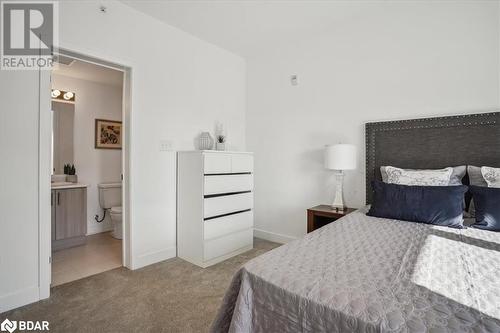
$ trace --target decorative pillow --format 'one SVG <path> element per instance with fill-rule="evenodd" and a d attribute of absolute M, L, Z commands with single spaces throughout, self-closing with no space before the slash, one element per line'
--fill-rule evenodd
<path fill-rule="evenodd" d="M 489 185 L 483 176 L 482 169 L 482 167 L 472 166 L 467 166 L 467 171 L 469 178 L 469 183 L 473 186 L 488 187 Z M 475 216 L 475 209 L 474 200 L 471 200 L 468 213 L 473 217 Z M 498 168 L 483 167 L 483 168 L 490 169 L 494 169 L 498 170 Z"/>
<path fill-rule="evenodd" d="M 459 228 L 463 228 L 463 197 L 469 187 L 463 185 L 455 186 L 410 186 L 393 184 L 389 184 L 379 181 L 373 181 L 372 186 L 374 190 L 374 200 L 367 215 L 376 217 L 394 219 L 413 222 L 418 222 L 436 225 L 454 227 Z"/>
<path fill-rule="evenodd" d="M 467 172 L 469 177 L 469 181 L 470 185 L 487 187 L 488 185 L 483 176 L 481 171 L 481 167 L 473 166 L 467 166 Z"/>
<path fill-rule="evenodd" d="M 500 188 L 486 187 L 470 186 L 470 190 L 472 193 L 475 206 L 475 211 L 476 223 L 471 226 L 487 230 L 500 231 Z"/>
<path fill-rule="evenodd" d="M 386 166 L 385 170 L 387 174 L 387 183 L 394 184 L 402 185 L 423 186 L 449 186 L 451 176 L 453 172 L 453 168 L 449 167 L 444 169 L 434 170 L 407 170 L 394 167 L 390 166 Z"/>
<path fill-rule="evenodd" d="M 496 168 L 483 166 L 482 168 L 481 166 L 481 173 L 488 186 L 488 187 L 499 188 L 500 188 L 500 168 Z"/>
<path fill-rule="evenodd" d="M 463 166 L 460 166 L 452 167 L 453 171 L 450 177 L 449 183 L 445 185 L 463 185 L 462 180 L 466 174 L 467 168 L 464 164 Z M 381 166 L 380 168 L 382 179 L 383 182 L 388 183 L 388 177 L 387 172 L 386 170 L 387 166 Z M 404 169 L 402 170 L 409 171 L 421 171 L 423 170 L 415 169 Z M 436 170 L 430 170 L 433 171 L 437 171 L 446 170 L 444 169 L 440 169 Z"/>

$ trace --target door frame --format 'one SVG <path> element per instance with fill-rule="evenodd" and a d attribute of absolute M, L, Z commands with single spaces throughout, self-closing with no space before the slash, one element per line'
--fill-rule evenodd
<path fill-rule="evenodd" d="M 51 70 L 39 71 L 40 92 L 39 102 L 39 212 L 39 299 L 50 298 L 51 270 L 51 216 L 50 197 L 51 191 L 50 178 L 51 174 L 50 165 L 50 151 L 52 126 L 50 114 L 51 106 Z M 123 266 L 132 269 L 132 254 L 133 238 L 131 224 L 131 204 L 132 200 L 131 191 L 131 149 L 132 95 L 132 66 L 119 59 L 111 59 L 97 55 L 93 55 L 89 52 L 75 51 L 79 48 L 58 48 L 54 55 L 61 55 L 123 72 L 122 115 L 122 126 L 123 130 L 122 145 L 122 215 L 123 227 L 122 258 Z"/>

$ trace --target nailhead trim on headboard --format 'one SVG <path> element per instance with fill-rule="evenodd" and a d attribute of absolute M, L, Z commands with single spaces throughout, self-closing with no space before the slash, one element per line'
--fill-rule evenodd
<path fill-rule="evenodd" d="M 491 112 L 489 113 L 484 113 L 465 115 L 450 116 L 392 121 L 366 123 L 365 128 L 366 160 L 366 172 L 365 176 L 366 184 L 366 204 L 370 203 L 372 195 L 371 182 L 375 177 L 376 152 L 375 149 L 377 132 L 390 131 L 396 131 L 412 129 L 444 128 L 483 125 L 487 126 L 500 124 L 500 112 Z"/>

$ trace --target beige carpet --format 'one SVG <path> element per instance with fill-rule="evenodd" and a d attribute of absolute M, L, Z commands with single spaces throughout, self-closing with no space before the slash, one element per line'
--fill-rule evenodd
<path fill-rule="evenodd" d="M 241 265 L 253 258 L 280 245 L 255 238 L 254 249 L 209 268 L 203 269 L 177 258 L 156 264 L 134 271 L 120 268 L 58 286 L 52 289 L 50 299 L 29 305 L 0 315 L 0 322 L 5 318 L 13 320 L 49 320 L 51 332 L 203 332 L 207 332 L 233 275 Z"/>

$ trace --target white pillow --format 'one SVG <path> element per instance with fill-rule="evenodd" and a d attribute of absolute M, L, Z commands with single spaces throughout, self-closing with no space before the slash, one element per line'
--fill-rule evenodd
<path fill-rule="evenodd" d="M 464 165 L 452 167 L 453 171 L 450 177 L 450 182 L 449 180 L 448 186 L 463 185 L 462 180 L 465 176 L 467 172 L 467 166 Z M 388 178 L 386 170 L 386 166 L 380 166 L 381 177 L 383 182 L 388 183 L 387 177 Z M 409 171 L 431 170 L 435 171 L 444 170 L 442 169 L 404 169 L 402 170 Z M 477 167 L 477 172 L 480 178 L 484 181 L 485 185 L 483 186 L 487 186 L 487 185 L 483 178 L 481 174 L 480 167 Z"/>
<path fill-rule="evenodd" d="M 448 186 L 450 182 L 450 178 L 454 169 L 450 167 L 444 169 L 432 170 L 407 170 L 389 166 L 386 166 L 385 169 L 387 173 L 387 183 L 391 183 L 401 185 L 431 186 Z"/>
<path fill-rule="evenodd" d="M 496 168 L 483 166 L 482 168 L 481 166 L 481 172 L 484 179 L 488 185 L 488 187 L 499 188 L 500 188 L 500 168 Z"/>

